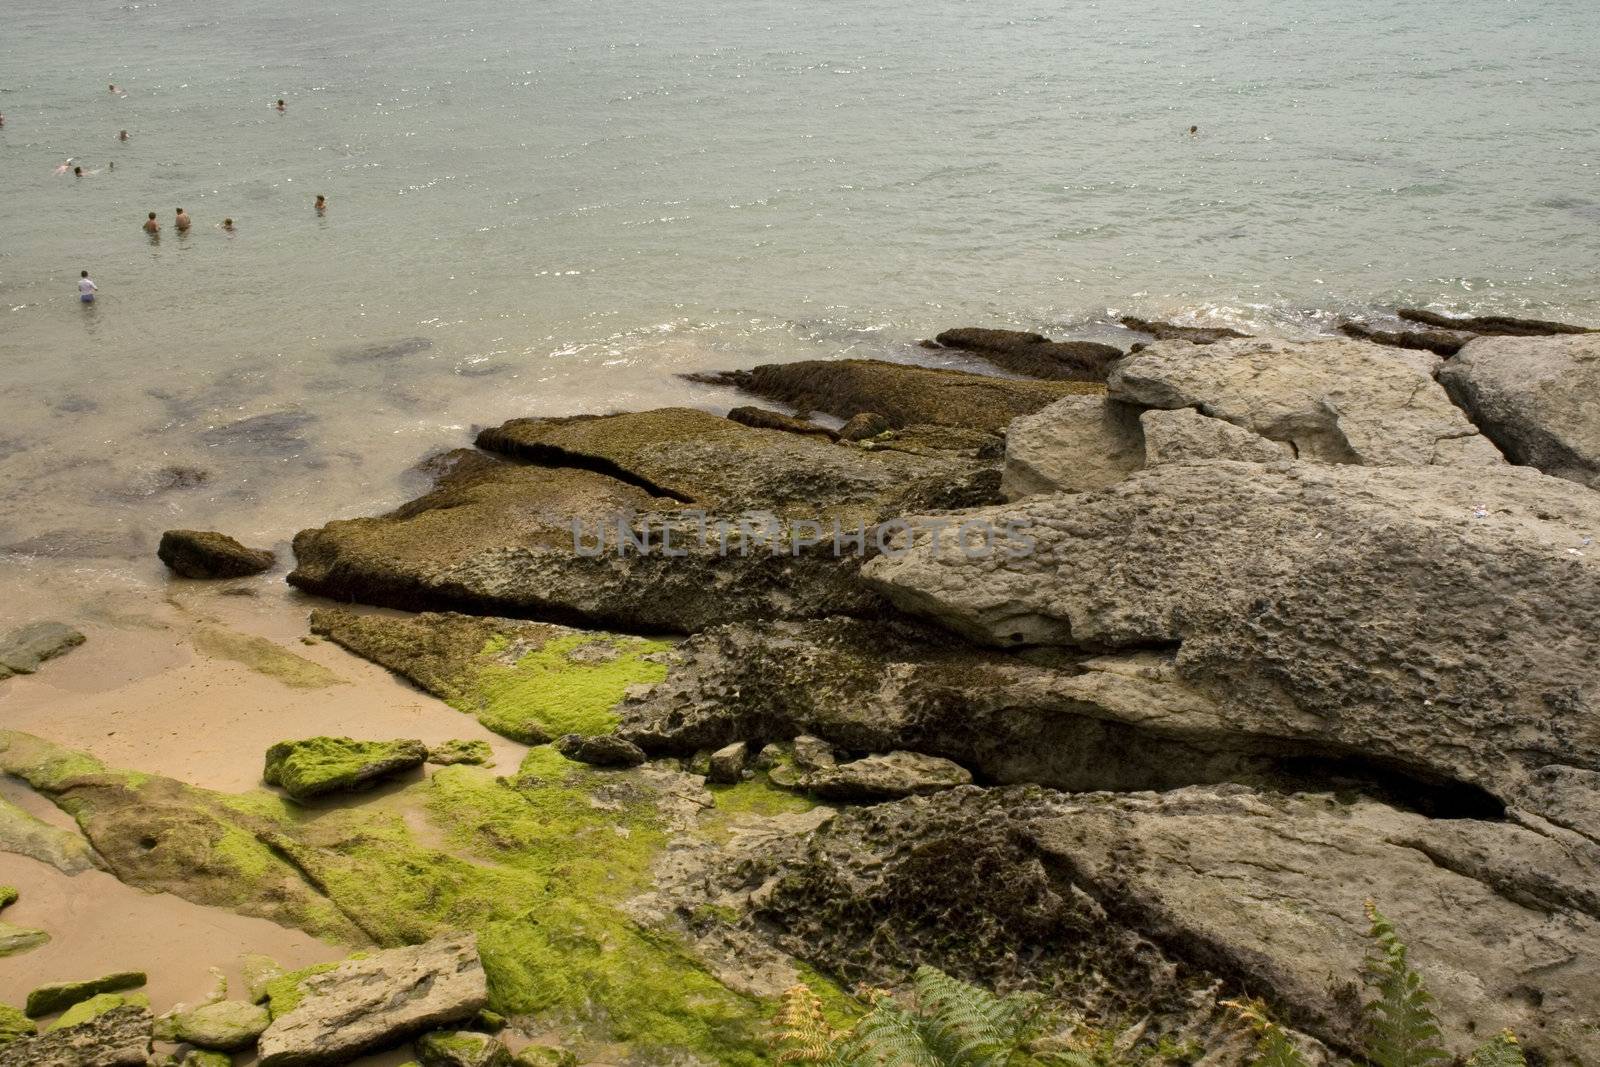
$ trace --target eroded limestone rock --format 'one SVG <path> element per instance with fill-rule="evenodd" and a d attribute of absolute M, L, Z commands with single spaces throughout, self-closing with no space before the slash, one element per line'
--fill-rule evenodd
<path fill-rule="evenodd" d="M 1144 464 L 1145 453 L 1138 408 L 1102 397 L 1076 396 L 1064 398 L 1033 414 L 1017 418 L 1006 432 L 1006 459 L 1000 490 L 1008 501 L 1040 493 L 1094 489 L 1113 484 Z"/>
<path fill-rule="evenodd" d="M 50 1031 L 35 1037 L 24 1038 L 0 1045 L 0 1067 L 145 1067 L 151 1050 L 152 1017 L 147 1009 L 135 1006 L 126 1006 L 103 1013 L 84 1023 Z"/>

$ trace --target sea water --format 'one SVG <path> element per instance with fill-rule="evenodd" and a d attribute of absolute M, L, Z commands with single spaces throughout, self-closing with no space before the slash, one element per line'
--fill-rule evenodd
<path fill-rule="evenodd" d="M 1126 312 L 1304 336 L 1399 302 L 1600 322 L 1600 7 L 1591 0 L 810 0 L 383 0 L 4 0 L 0 27 L 0 545 L 11 568 L 50 558 L 102 569 L 140 558 L 165 526 L 221 526 L 251 542 L 280 543 L 299 527 L 392 504 L 408 489 L 407 466 L 507 417 L 685 403 L 726 408 L 732 396 L 676 378 L 683 371 L 846 356 L 929 359 L 913 342 L 952 325 L 1004 325 L 1120 340 L 1114 318 Z M 81 269 L 101 287 L 92 307 L 76 300 Z M 164 227 L 157 242 L 139 229 L 150 210 Z M 195 219 L 185 236 L 172 223 L 180 205 Z M 53 173 L 69 157 L 89 174 Z"/>

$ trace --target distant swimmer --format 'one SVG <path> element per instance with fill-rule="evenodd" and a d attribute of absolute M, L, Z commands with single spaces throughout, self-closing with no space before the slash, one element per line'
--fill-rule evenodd
<path fill-rule="evenodd" d="M 1198 129 L 1198 125 L 1191 125 L 1188 132 L 1190 136 L 1196 136 Z"/>
<path fill-rule="evenodd" d="M 285 99 L 279 98 L 276 102 L 276 110 L 280 112 L 285 112 L 286 108 Z"/>
<path fill-rule="evenodd" d="M 142 228 L 147 233 L 153 235 L 159 234 L 160 230 L 160 226 L 156 219 L 156 213 L 152 211 L 148 213 L 147 219 Z"/>
<path fill-rule="evenodd" d="M 0 112 L 0 128 L 4 128 L 5 121 L 4 114 Z"/>
<path fill-rule="evenodd" d="M 114 84 L 110 84 L 108 87 L 108 92 L 115 95 L 125 95 L 125 91 Z"/>
<path fill-rule="evenodd" d="M 129 140 L 129 135 L 128 130 L 124 129 L 120 131 L 118 138 L 119 140 L 125 142 Z"/>
<path fill-rule="evenodd" d="M 81 302 L 87 304 L 94 302 L 97 285 L 90 279 L 88 270 L 82 270 L 78 287 Z"/>
<path fill-rule="evenodd" d="M 222 228 L 225 233 L 232 234 L 236 232 L 233 220 L 229 217 L 224 219 L 222 224 Z"/>
<path fill-rule="evenodd" d="M 54 169 L 54 174 L 58 176 L 66 174 L 68 171 L 73 169 L 73 159 L 69 158 Z"/>
<path fill-rule="evenodd" d="M 322 215 L 326 213 L 327 205 L 324 195 L 318 194 L 315 201 L 314 207 L 317 214 Z"/>
<path fill-rule="evenodd" d="M 74 176 L 80 178 L 85 175 L 82 166 L 73 166 L 73 172 Z"/>
<path fill-rule="evenodd" d="M 175 227 L 180 233 L 188 231 L 192 222 L 191 218 L 186 213 L 183 208 L 179 207 L 176 209 L 175 222 Z"/>

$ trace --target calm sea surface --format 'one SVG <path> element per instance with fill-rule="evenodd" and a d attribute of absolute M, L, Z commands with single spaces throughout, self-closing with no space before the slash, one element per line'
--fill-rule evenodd
<path fill-rule="evenodd" d="M 1114 316 L 1125 311 L 1298 334 L 1325 331 L 1342 315 L 1401 302 L 1600 320 L 1600 5 L 1590 0 L 1119 0 L 679 1 L 513 0 L 144 0 L 4 0 L 0 27 L 0 544 L 92 568 L 138 558 L 166 525 L 220 526 L 256 542 L 395 501 L 411 462 L 507 416 L 728 400 L 673 378 L 678 371 L 840 355 L 917 358 L 914 340 L 955 324 L 1001 324 L 1114 338 Z M 161 492 L 169 465 L 206 471 L 205 484 Z M 87 267 L 103 295 L 91 309 L 76 303 L 75 279 Z M 147 210 L 166 228 L 156 244 L 139 231 Z M 52 173 L 69 156 L 91 173 L 80 179 Z M 179 205 L 196 219 L 184 238 L 170 224 Z"/>

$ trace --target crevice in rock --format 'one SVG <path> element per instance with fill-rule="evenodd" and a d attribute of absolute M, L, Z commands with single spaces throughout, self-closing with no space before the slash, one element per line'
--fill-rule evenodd
<path fill-rule="evenodd" d="M 661 485 L 610 460 L 549 445 L 510 441 L 498 435 L 491 429 L 479 434 L 476 444 L 487 451 L 506 456 L 540 467 L 581 469 L 608 477 L 658 497 L 668 498 L 684 504 L 698 504 L 694 497 Z"/>
<path fill-rule="evenodd" d="M 1474 784 L 1433 774 L 1397 763 L 1354 754 L 1310 754 L 1289 756 L 1277 761 L 1277 769 L 1290 781 L 1320 782 L 1338 788 L 1349 784 L 1359 791 L 1400 809 L 1412 811 L 1436 819 L 1468 819 L 1499 822 L 1506 818 L 1507 805 L 1488 791 Z"/>

